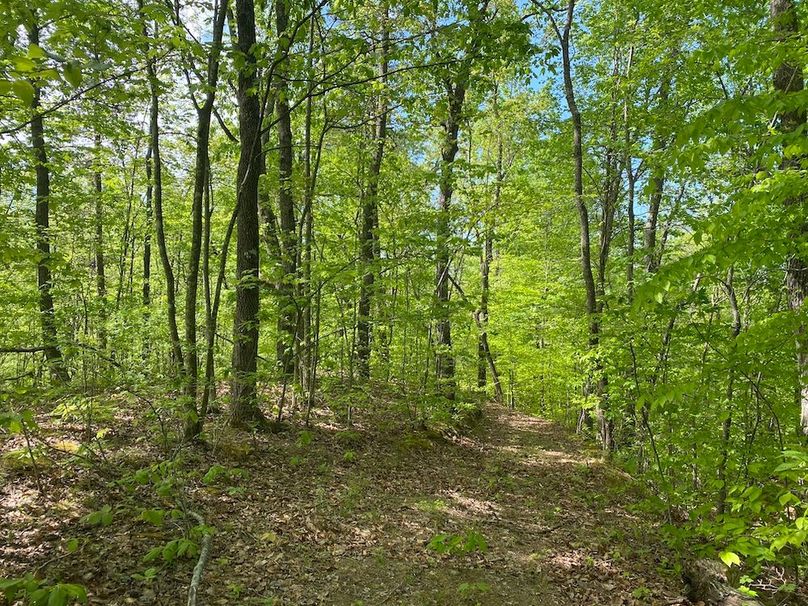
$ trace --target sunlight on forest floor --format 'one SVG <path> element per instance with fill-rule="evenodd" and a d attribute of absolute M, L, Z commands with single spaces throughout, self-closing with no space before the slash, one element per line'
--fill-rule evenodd
<path fill-rule="evenodd" d="M 406 422 L 390 423 L 390 410 L 361 411 L 352 431 L 340 430 L 336 419 L 321 415 L 310 433 L 295 424 L 283 433 L 248 436 L 223 429 L 212 433 L 213 448 L 184 452 L 182 467 L 201 471 L 188 477 L 185 488 L 193 506 L 216 531 L 202 590 L 205 604 L 367 605 L 394 604 L 480 604 L 503 605 L 660 604 L 673 602 L 682 592 L 671 553 L 665 550 L 652 525 L 634 509 L 641 491 L 600 460 L 597 452 L 555 425 L 492 405 L 472 433 L 455 439 L 404 430 Z M 91 603 L 175 605 L 184 595 L 195 559 L 178 560 L 165 565 L 142 563 L 144 554 L 178 536 L 173 522 L 150 526 L 137 517 L 143 507 L 159 508 L 168 504 L 139 488 L 127 494 L 109 473 L 80 466 L 64 468 L 43 462 L 39 469 L 47 496 L 39 497 L 28 469 L 5 467 L 2 488 L 2 525 L 6 530 L 0 540 L 0 570 L 6 575 L 35 570 L 52 577 L 85 584 L 91 592 Z M 108 456 L 122 473 L 159 460 L 159 452 L 150 452 L 137 421 L 129 418 L 129 428 L 119 430 Z M 110 524 L 87 525 L 87 514 L 109 506 Z M 370 415 L 388 416 L 387 430 L 369 429 L 380 425 Z M 445 548 L 457 537 L 471 547 Z M 158 569 L 151 580 L 142 577 L 150 566 Z M 222 470 L 220 479 L 213 478 L 209 469 Z M 53 430 L 52 441 L 67 439 Z M 20 446 L 6 442 L 4 452 Z"/>

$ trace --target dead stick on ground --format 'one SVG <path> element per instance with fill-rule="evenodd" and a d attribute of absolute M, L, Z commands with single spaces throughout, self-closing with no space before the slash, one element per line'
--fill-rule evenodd
<path fill-rule="evenodd" d="M 201 582 L 205 566 L 209 557 L 210 547 L 212 536 L 209 532 L 204 536 L 198 561 L 194 568 L 188 591 L 188 595 L 187 606 L 196 606 L 197 600 L 197 596 Z M 204 520 L 200 515 L 190 511 L 188 515 L 195 519 L 199 525 L 204 526 L 205 524 Z"/>

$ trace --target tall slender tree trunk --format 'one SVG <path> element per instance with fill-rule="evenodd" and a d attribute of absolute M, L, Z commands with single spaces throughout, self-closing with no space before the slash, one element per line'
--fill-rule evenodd
<path fill-rule="evenodd" d="M 278 339 L 276 349 L 276 355 L 279 367 L 284 376 L 290 377 L 294 375 L 295 366 L 294 349 L 298 323 L 298 312 L 295 297 L 295 283 L 297 275 L 298 244 L 296 230 L 296 217 L 293 194 L 293 144 L 290 107 L 288 102 L 286 80 L 289 62 L 288 51 L 292 43 L 288 36 L 288 11 L 286 0 L 276 0 L 275 7 L 279 52 L 288 55 L 282 58 L 276 69 L 275 79 L 278 140 L 280 239 L 283 276 L 279 285 L 279 296 Z"/>
<path fill-rule="evenodd" d="M 727 465 L 729 457 L 731 430 L 733 419 L 732 413 L 733 409 L 735 374 L 735 361 L 730 357 L 730 366 L 726 394 L 728 407 L 722 424 L 721 447 L 721 458 L 718 466 L 717 475 L 720 484 L 717 505 L 718 513 L 724 513 L 727 502 L 728 489 L 727 482 Z M 741 317 L 736 294 L 733 283 L 734 275 L 734 267 L 730 266 L 725 285 L 730 306 L 732 320 L 731 329 L 731 351 L 734 353 L 738 337 L 741 331 Z"/>
<path fill-rule="evenodd" d="M 796 336 L 796 353 L 798 377 L 798 384 L 796 397 L 800 411 L 800 421 L 798 427 L 798 433 L 808 438 L 808 332 L 804 323 L 800 321 Z M 800 27 L 797 11 L 793 0 L 770 0 L 770 13 L 776 44 L 798 46 L 794 43 L 800 41 Z M 795 312 L 801 314 L 808 294 L 808 264 L 804 256 L 794 252 L 787 260 L 786 279 L 790 307 Z M 788 59 L 774 67 L 773 82 L 775 90 L 784 95 L 801 92 L 804 87 L 803 67 L 795 59 Z M 779 116 L 778 127 L 781 132 L 790 133 L 805 126 L 806 112 L 801 108 L 784 110 Z M 802 243 L 808 231 L 808 225 L 801 215 L 793 229 L 793 239 Z M 786 170 L 799 170 L 803 159 L 798 157 L 783 160 L 780 167 Z M 787 199 L 786 204 L 791 207 L 799 206 L 798 212 L 802 212 L 801 207 L 804 202 L 804 197 Z"/>
<path fill-rule="evenodd" d="M 373 154 L 369 170 L 367 190 L 362 200 L 362 225 L 360 233 L 360 255 L 363 271 L 358 307 L 357 348 L 358 371 L 361 378 L 368 379 L 370 375 L 370 363 L 372 328 L 371 310 L 375 276 L 374 264 L 377 258 L 378 196 L 379 183 L 387 131 L 387 102 L 386 91 L 381 91 L 377 97 L 374 109 L 376 114 L 373 126 Z M 382 21 L 381 44 L 379 54 L 378 75 L 383 87 L 387 82 L 389 47 L 388 4 L 384 1 Z"/>
<path fill-rule="evenodd" d="M 106 300 L 107 292 L 105 270 L 103 216 L 103 189 L 101 167 L 101 136 L 97 132 L 95 136 L 96 164 L 94 175 L 95 197 L 95 235 L 94 246 L 97 296 L 99 303 L 98 334 L 100 348 L 104 351 L 107 347 L 107 331 L 106 327 L 107 317 Z"/>
<path fill-rule="evenodd" d="M 186 380 L 185 391 L 187 414 L 185 433 L 186 439 L 194 439 L 201 432 L 204 421 L 196 407 L 198 387 L 199 360 L 197 348 L 197 306 L 200 258 L 203 241 L 204 199 L 209 183 L 209 144 L 212 114 L 219 71 L 219 59 L 228 0 L 223 0 L 215 7 L 212 45 L 208 60 L 205 102 L 197 108 L 197 128 L 194 179 L 194 188 L 192 202 L 192 233 L 186 284 L 185 312 Z"/>
<path fill-rule="evenodd" d="M 574 190 L 575 204 L 579 214 L 580 234 L 581 266 L 585 289 L 585 307 L 589 322 L 589 348 L 595 350 L 599 344 L 600 322 L 598 312 L 596 285 L 592 269 L 589 218 L 583 192 L 583 168 L 582 123 L 581 115 L 577 105 L 573 83 L 570 53 L 570 37 L 574 16 L 575 0 L 569 0 L 566 10 L 566 17 L 563 28 L 558 28 L 553 21 L 561 49 L 565 98 L 570 113 L 573 130 Z M 587 410 L 583 410 L 581 416 L 588 426 L 592 424 Z M 591 384 L 591 376 L 586 382 Z"/>
<path fill-rule="evenodd" d="M 493 259 L 493 243 L 494 239 L 493 228 L 489 219 L 484 219 L 484 240 L 480 266 L 481 276 L 481 291 L 479 308 L 475 316 L 479 331 L 478 341 L 477 378 L 478 387 L 483 388 L 487 387 L 487 371 L 490 367 L 496 402 L 503 402 L 504 396 L 494 358 L 491 352 L 488 337 L 490 282 L 490 270 Z M 500 129 L 502 125 L 496 124 L 497 136 L 496 179 L 494 189 L 493 212 L 498 212 L 500 206 L 502 185 L 505 178 L 503 160 L 503 142 Z M 498 91 L 495 87 L 494 110 L 498 119 Z"/>
<path fill-rule="evenodd" d="M 231 392 L 232 408 L 231 423 L 238 426 L 251 422 L 263 422 L 264 418 L 257 404 L 256 379 L 258 349 L 260 292 L 259 287 L 259 257 L 260 251 L 258 201 L 258 186 L 260 167 L 260 102 L 257 94 L 255 45 L 256 41 L 255 13 L 253 0 L 236 0 L 236 18 L 238 30 L 237 50 L 244 58 L 245 63 L 238 75 L 238 91 L 240 155 L 237 173 L 237 220 L 236 269 L 237 273 L 235 318 L 234 322 L 233 373 Z"/>
<path fill-rule="evenodd" d="M 633 157 L 631 147 L 632 139 L 630 121 L 630 104 L 629 95 L 627 91 L 623 104 L 624 140 L 624 157 L 623 161 L 627 182 L 627 267 L 626 271 L 627 291 L 627 300 L 630 304 L 634 298 L 635 248 L 635 203 L 636 177 L 633 167 Z M 625 77 L 628 85 L 630 80 L 635 50 L 633 44 L 629 50 Z"/>
<path fill-rule="evenodd" d="M 150 124 L 149 128 L 152 171 L 153 182 L 152 187 L 154 221 L 159 253 L 166 283 L 166 293 L 169 336 L 173 358 L 183 383 L 185 379 L 185 364 L 178 329 L 176 307 L 176 282 L 168 251 L 165 232 L 162 201 L 162 164 L 160 152 L 159 111 L 159 83 L 156 72 L 156 63 L 154 58 L 148 58 L 146 64 L 150 90 Z M 144 23 L 144 33 L 147 28 Z"/>
<path fill-rule="evenodd" d="M 468 79 L 468 72 L 465 68 L 454 83 L 450 78 L 445 81 L 448 109 L 443 125 L 443 138 L 441 144 L 441 161 L 439 181 L 439 192 L 436 237 L 436 295 L 437 299 L 436 348 L 436 378 L 440 393 L 450 400 L 455 399 L 455 361 L 452 343 L 449 298 L 450 271 L 451 203 L 454 190 L 454 162 L 459 148 L 458 137 Z"/>
<path fill-rule="evenodd" d="M 59 383 L 69 382 L 70 377 L 59 346 L 52 289 L 50 227 L 50 174 L 45 143 L 43 118 L 40 110 L 40 87 L 36 82 L 32 82 L 34 89 L 32 106 L 31 129 L 32 146 L 36 177 L 36 208 L 35 215 L 37 256 L 37 283 L 39 294 L 40 319 L 45 357 L 53 380 Z M 33 22 L 28 30 L 30 44 L 40 45 L 39 24 Z"/>
<path fill-rule="evenodd" d="M 666 179 L 665 170 L 661 165 L 660 154 L 664 151 L 666 146 L 663 135 L 658 132 L 653 135 L 652 149 L 656 157 L 652 160 L 657 164 L 652 168 L 651 177 L 651 193 L 649 199 L 647 215 L 643 230 L 643 242 L 645 253 L 645 265 L 647 273 L 655 273 L 658 269 L 660 261 L 657 246 L 658 218 L 663 197 Z M 671 83 L 671 75 L 666 75 L 659 88 L 660 105 L 664 108 L 668 100 Z"/>
<path fill-rule="evenodd" d="M 150 317 L 151 295 L 151 237 L 153 218 L 152 202 L 153 196 L 152 169 L 151 155 L 152 157 L 151 144 L 149 143 L 145 159 L 146 180 L 147 182 L 144 201 L 146 220 L 144 228 L 142 265 L 143 263 L 142 276 L 142 296 L 143 316 L 144 324 L 148 325 Z M 146 338 L 144 345 L 144 353 L 148 351 L 149 342 Z"/>

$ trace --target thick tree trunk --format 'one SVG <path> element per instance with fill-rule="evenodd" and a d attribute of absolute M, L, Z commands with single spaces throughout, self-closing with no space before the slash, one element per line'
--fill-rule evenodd
<path fill-rule="evenodd" d="M 279 296 L 278 339 L 276 349 L 277 362 L 284 376 L 292 376 L 295 370 L 294 347 L 298 323 L 298 312 L 295 297 L 295 283 L 297 275 L 297 249 L 296 218 L 293 194 L 293 144 L 290 107 L 288 102 L 286 80 L 288 57 L 284 57 L 277 67 L 275 80 L 278 139 L 278 146 L 280 237 L 282 275 L 279 286 Z M 288 10 L 285 0 L 276 0 L 275 5 L 279 52 L 286 53 L 291 43 L 288 37 Z"/>
<path fill-rule="evenodd" d="M 801 412 L 798 431 L 803 437 L 808 437 L 808 332 L 805 325 L 801 322 L 796 334 L 796 352 L 798 375 L 797 401 Z M 800 36 L 798 16 L 793 0 L 771 0 L 770 5 L 771 20 L 777 44 L 793 44 Z M 790 256 L 787 261 L 786 280 L 790 306 L 794 312 L 801 313 L 808 293 L 808 264 L 803 256 L 796 253 Z M 774 68 L 773 81 L 775 90 L 785 95 L 802 91 L 804 86 L 803 67 L 794 61 L 785 61 Z M 779 117 L 778 128 L 785 133 L 791 133 L 805 124 L 806 114 L 802 108 L 783 111 Z M 808 233 L 808 226 L 801 216 L 799 222 L 793 229 L 793 238 L 798 241 L 802 241 Z M 799 170 L 802 158 L 792 158 L 782 162 L 782 169 Z M 804 200 L 794 197 L 785 202 L 790 206 L 801 204 Z"/>
<path fill-rule="evenodd" d="M 36 178 L 36 208 L 35 215 L 37 256 L 37 283 L 39 294 L 40 321 L 45 355 L 52 379 L 60 383 L 68 382 L 70 377 L 58 344 L 58 338 L 52 289 L 50 230 L 50 174 L 45 143 L 43 118 L 39 110 L 40 104 L 40 87 L 34 82 L 34 93 L 32 105 L 31 132 Z M 29 40 L 31 44 L 39 44 L 39 26 L 35 23 L 29 27 Z"/>
<path fill-rule="evenodd" d="M 260 250 L 258 204 L 258 183 L 260 168 L 260 107 L 256 83 L 254 46 L 256 42 L 255 14 L 253 0 L 236 0 L 236 18 L 238 30 L 237 50 L 244 57 L 245 63 L 238 75 L 238 91 L 240 155 L 237 173 L 237 223 L 236 268 L 237 274 L 233 356 L 232 360 L 233 374 L 231 390 L 232 408 L 231 424 L 238 426 L 251 422 L 263 422 L 264 418 L 257 404 L 256 379 L 258 349 L 260 292 L 259 287 L 259 258 Z"/>
<path fill-rule="evenodd" d="M 363 270 L 358 309 L 357 344 L 358 371 L 361 378 L 368 379 L 370 375 L 370 361 L 372 328 L 371 305 L 375 280 L 374 264 L 377 258 L 378 188 L 387 131 L 387 109 L 386 90 L 378 94 L 374 109 L 376 114 L 373 126 L 373 155 L 369 171 L 367 189 L 362 200 L 362 225 L 360 233 L 360 258 Z M 387 4 L 382 19 L 383 25 L 379 57 L 378 76 L 383 86 L 387 81 L 389 45 L 389 32 L 387 26 Z"/>

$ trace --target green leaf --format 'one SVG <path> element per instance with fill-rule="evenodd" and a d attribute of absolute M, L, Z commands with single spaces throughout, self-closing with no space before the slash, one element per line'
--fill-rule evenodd
<path fill-rule="evenodd" d="M 46 55 L 43 49 L 39 45 L 31 43 L 28 49 L 28 56 L 33 59 L 45 59 Z"/>
<path fill-rule="evenodd" d="M 33 104 L 35 92 L 33 85 L 26 80 L 14 80 L 11 85 L 14 93 L 19 99 L 23 101 L 26 106 L 32 106 Z"/>
<path fill-rule="evenodd" d="M 740 558 L 736 553 L 729 551 L 724 551 L 719 554 L 720 559 L 728 566 L 736 565 L 740 566 L 741 562 Z"/>
<path fill-rule="evenodd" d="M 71 61 L 66 64 L 64 68 L 64 77 L 73 87 L 78 88 L 81 84 L 83 80 L 83 76 L 81 68 L 77 63 Z"/>

